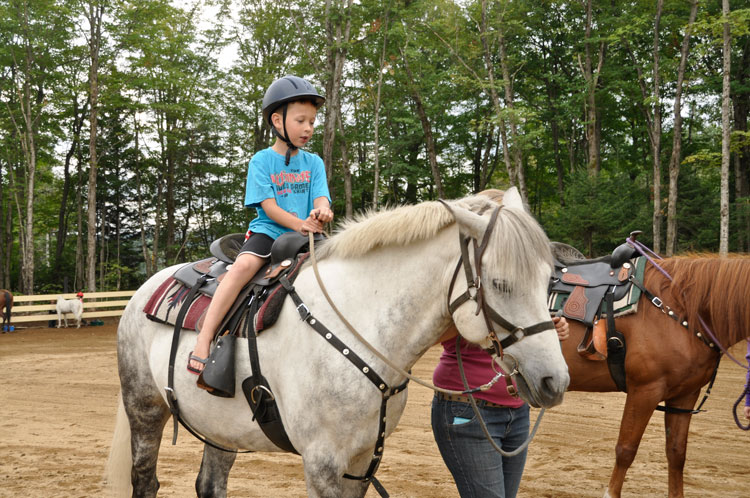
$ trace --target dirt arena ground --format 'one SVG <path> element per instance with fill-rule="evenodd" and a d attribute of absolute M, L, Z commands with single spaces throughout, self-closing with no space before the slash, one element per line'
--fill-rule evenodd
<path fill-rule="evenodd" d="M 116 367 L 116 322 L 107 322 L 104 326 L 62 329 L 29 328 L 0 336 L 0 362 L 3 368 L 3 385 L 0 391 L 0 497 L 93 497 L 102 495 L 101 476 L 108 454 L 119 388 Z M 547 411 L 531 450 L 519 496 L 526 497 L 602 497 L 610 474 L 624 395 L 616 393 L 596 394 L 569 392 L 563 405 Z M 730 361 L 724 360 L 705 413 L 692 418 L 685 475 L 685 494 L 694 497 L 741 497 L 750 495 L 750 432 L 740 431 L 735 425 L 730 411 L 744 384 L 744 371 Z M 416 384 L 410 388 L 409 400 L 399 427 L 386 442 L 385 457 L 377 476 L 393 497 L 458 497 L 450 475 L 444 466 L 432 437 L 429 420 L 430 391 Z M 306 496 L 300 457 L 282 454 L 240 454 L 230 476 L 229 495 L 235 497 L 301 497 Z M 171 422 L 164 436 L 159 462 L 160 497 L 194 497 L 193 485 L 200 463 L 202 446 L 182 429 L 176 446 L 171 446 Z M 624 496 L 666 496 L 667 476 L 662 415 L 654 415 L 625 484 Z M 438 348 L 433 348 L 415 365 L 414 374 L 428 379 L 438 359 Z M 731 351 L 741 358 L 745 353 L 740 344 Z M 371 488 L 367 498 L 378 496 Z"/>

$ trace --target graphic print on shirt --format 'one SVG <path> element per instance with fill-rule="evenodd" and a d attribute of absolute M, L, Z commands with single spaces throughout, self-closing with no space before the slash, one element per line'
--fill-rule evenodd
<path fill-rule="evenodd" d="M 291 194 L 306 194 L 310 191 L 311 174 L 310 170 L 300 171 L 291 170 L 293 171 L 282 171 L 277 174 L 271 174 L 271 181 L 275 189 L 277 197 L 285 197 Z"/>

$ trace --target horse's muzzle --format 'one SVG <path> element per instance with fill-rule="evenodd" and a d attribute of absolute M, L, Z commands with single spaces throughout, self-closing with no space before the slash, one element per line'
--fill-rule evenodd
<path fill-rule="evenodd" d="M 516 384 L 521 398 L 528 402 L 533 407 L 538 408 L 542 407 L 546 408 L 550 408 L 561 403 L 570 381 L 570 379 L 567 369 L 563 372 L 557 375 L 548 375 L 541 377 L 535 382 L 529 382 L 523 368 L 516 366 L 518 373 L 515 377 Z M 506 357 L 512 355 L 506 354 Z"/>

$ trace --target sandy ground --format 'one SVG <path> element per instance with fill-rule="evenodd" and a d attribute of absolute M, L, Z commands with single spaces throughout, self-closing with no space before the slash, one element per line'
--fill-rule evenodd
<path fill-rule="evenodd" d="M 90 497 L 102 495 L 101 476 L 109 448 L 119 388 L 116 367 L 116 323 L 108 322 L 103 326 L 74 329 L 28 329 L 0 335 L 0 361 L 5 379 L 0 390 L 0 497 Z M 520 492 L 521 497 L 602 497 L 614 460 L 614 450 L 624 394 L 567 393 L 564 404 L 547 412 L 532 446 Z M 744 371 L 730 361 L 724 360 L 705 413 L 693 417 L 685 474 L 685 496 L 716 497 L 740 497 L 750 495 L 750 432 L 742 432 L 735 426 L 730 410 L 744 383 Z M 385 457 L 377 476 L 393 497 L 458 497 L 450 475 L 443 464 L 432 437 L 429 420 L 430 390 L 413 384 L 400 426 L 386 442 Z M 301 459 L 291 454 L 239 454 L 229 480 L 230 497 L 305 497 Z M 667 476 L 662 415 L 654 415 L 625 484 L 624 496 L 667 496 Z M 193 484 L 200 464 L 202 445 L 181 429 L 177 446 L 171 446 L 171 422 L 164 436 L 159 460 L 160 496 L 179 497 L 194 496 Z M 438 359 L 438 348 L 433 348 L 415 365 L 414 374 L 428 379 Z M 741 358 L 745 352 L 739 345 L 731 351 Z M 367 498 L 378 496 L 371 488 Z"/>

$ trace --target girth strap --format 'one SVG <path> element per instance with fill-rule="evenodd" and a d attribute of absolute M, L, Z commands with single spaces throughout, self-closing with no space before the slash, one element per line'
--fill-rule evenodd
<path fill-rule="evenodd" d="M 205 444 L 222 451 L 234 453 L 248 453 L 252 451 L 240 451 L 224 447 L 206 438 L 200 434 L 194 429 L 180 416 L 179 407 L 174 386 L 174 367 L 179 344 L 179 340 L 183 322 L 191 303 L 195 298 L 200 287 L 205 283 L 208 278 L 208 274 L 204 274 L 198 280 L 190 289 L 176 318 L 174 328 L 169 360 L 168 373 L 168 384 L 165 390 L 168 403 L 174 422 L 173 437 L 172 444 L 176 446 L 178 430 L 178 423 L 182 425 L 189 433 Z"/>
<path fill-rule="evenodd" d="M 613 308 L 614 310 L 614 289 L 608 289 L 604 297 L 608 307 L 606 336 L 607 340 L 607 363 L 610 374 L 618 389 L 623 392 L 627 392 L 626 374 L 625 370 L 626 344 L 624 335 L 616 329 Z"/>
<path fill-rule="evenodd" d="M 697 414 L 707 410 L 702 410 L 702 407 L 709 397 L 717 375 L 718 369 L 722 356 L 721 354 L 720 354 L 707 388 L 703 398 L 698 406 L 692 410 L 669 406 L 665 404 L 664 406 L 658 404 L 655 410 L 667 413 L 682 414 Z M 735 411 L 735 418 L 736 416 L 736 409 Z"/>
<path fill-rule="evenodd" d="M 284 427 L 271 387 L 261 372 L 257 343 L 257 337 L 252 326 L 252 320 L 249 316 L 246 322 L 246 331 L 250 363 L 252 375 L 243 381 L 242 388 L 253 412 L 253 420 L 256 420 L 266 437 L 278 447 L 285 451 L 299 454 L 289 439 Z"/>

